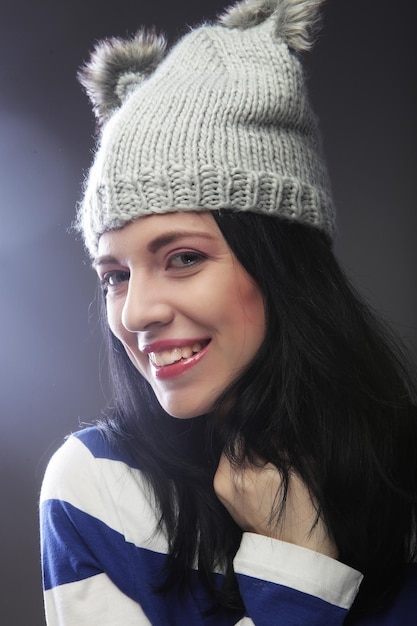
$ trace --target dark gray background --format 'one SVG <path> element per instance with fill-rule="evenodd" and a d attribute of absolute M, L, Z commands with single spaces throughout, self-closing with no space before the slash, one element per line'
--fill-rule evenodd
<path fill-rule="evenodd" d="M 96 281 L 84 258 L 81 243 L 67 233 L 80 192 L 83 171 L 88 167 L 94 142 L 94 121 L 87 101 L 74 76 L 96 39 L 133 32 L 141 24 L 156 24 L 174 39 L 184 27 L 214 16 L 227 4 L 221 1 L 119 0 L 112 3 L 101 0 L 0 0 L 0 297 L 1 369 L 0 384 L 1 578 L 0 623 L 9 626 L 43 625 L 38 548 L 37 502 L 40 485 L 47 460 L 69 431 L 76 429 L 81 421 L 92 421 L 104 404 L 99 375 L 100 338 L 94 302 Z M 345 267 L 370 302 L 390 320 L 416 356 L 417 352 L 416 243 L 417 215 L 415 205 L 416 163 L 416 60 L 414 0 L 328 0 L 325 12 L 325 29 L 315 49 L 306 59 L 314 105 L 320 117 L 338 212 L 339 235 L 336 249 Z"/>

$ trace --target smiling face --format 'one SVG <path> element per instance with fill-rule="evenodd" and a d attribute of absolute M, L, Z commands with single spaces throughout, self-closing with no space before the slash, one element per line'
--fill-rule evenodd
<path fill-rule="evenodd" d="M 210 213 L 187 213 L 183 212 L 149 216 L 137 220 L 120 229 L 106 232 L 100 238 L 97 258 L 94 263 L 106 294 L 108 322 L 113 333 L 122 343 L 130 359 L 137 369 L 150 384 L 161 406 L 171 415 L 180 418 L 189 418 L 206 413 L 229 383 L 234 380 L 251 361 L 260 347 L 265 335 L 265 317 L 263 299 L 258 287 L 234 256 Z"/>

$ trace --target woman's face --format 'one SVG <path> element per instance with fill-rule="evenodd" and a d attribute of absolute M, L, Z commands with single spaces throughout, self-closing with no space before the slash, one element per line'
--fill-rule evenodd
<path fill-rule="evenodd" d="M 161 406 L 171 415 L 180 418 L 191 418 L 209 411 L 220 394 L 252 360 L 262 343 L 265 333 L 265 315 L 262 295 L 258 287 L 234 256 L 210 213 L 183 212 L 148 216 L 131 223 L 120 229 L 106 232 L 100 237 L 98 255 L 94 263 L 106 293 L 108 322 L 113 333 L 122 343 L 132 363 L 150 384 Z"/>

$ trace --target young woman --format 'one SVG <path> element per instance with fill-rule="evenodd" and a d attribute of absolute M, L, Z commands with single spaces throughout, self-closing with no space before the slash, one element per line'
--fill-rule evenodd
<path fill-rule="evenodd" d="M 167 55 L 163 38 L 141 32 L 129 43 L 114 39 L 99 46 L 81 75 L 103 127 L 77 222 L 99 277 L 114 394 L 114 408 L 95 426 L 73 434 L 51 460 L 41 491 L 41 520 L 46 613 L 49 625 L 177 625 L 414 624 L 417 613 L 416 529 L 417 505 L 417 441 L 416 384 L 395 341 L 357 296 L 340 269 L 331 251 L 334 217 L 325 167 L 297 53 L 309 47 L 320 1 L 313 0 L 248 0 L 230 9 L 217 25 L 205 25 L 189 33 Z"/>

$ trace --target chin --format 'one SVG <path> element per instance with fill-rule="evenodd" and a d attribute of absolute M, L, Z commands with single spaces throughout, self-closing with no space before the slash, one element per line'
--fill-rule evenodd
<path fill-rule="evenodd" d="M 210 409 L 205 410 L 204 408 L 192 409 L 186 410 L 182 407 L 177 407 L 173 408 L 166 406 L 161 405 L 162 407 L 171 417 L 184 420 L 196 418 L 200 416 L 209 413 Z"/>
<path fill-rule="evenodd" d="M 166 413 L 177 419 L 192 419 L 208 413 L 212 410 L 215 401 L 200 402 L 196 403 L 194 402 L 168 401 L 166 399 L 157 397 L 158 401 Z"/>

